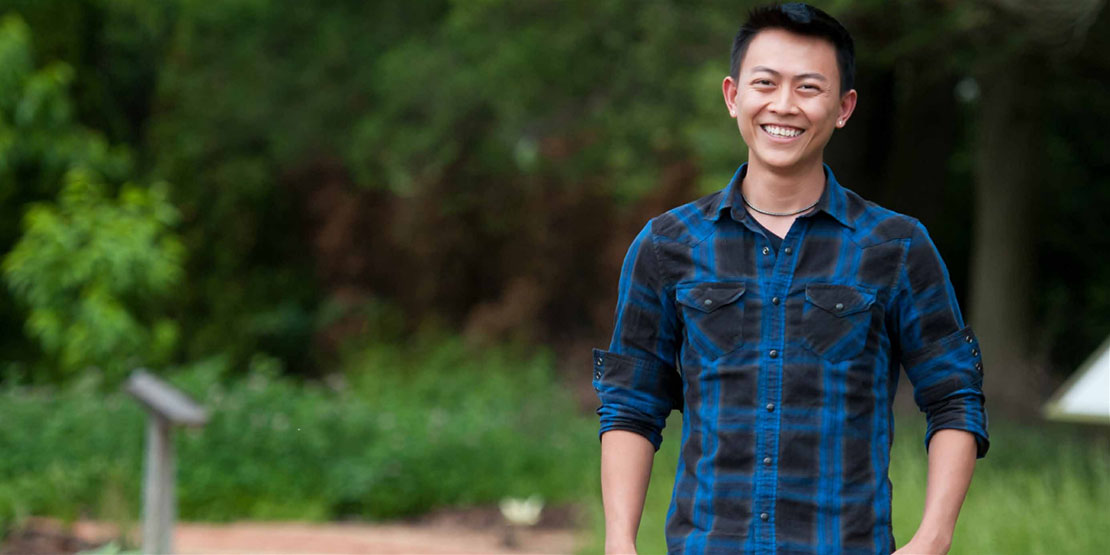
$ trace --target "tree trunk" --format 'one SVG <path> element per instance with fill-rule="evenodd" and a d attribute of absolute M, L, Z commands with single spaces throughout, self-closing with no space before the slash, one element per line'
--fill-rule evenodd
<path fill-rule="evenodd" d="M 976 181 L 974 231 L 972 254 L 970 320 L 981 342 L 985 369 L 984 387 L 989 406 L 1008 412 L 1024 411 L 1035 408 L 1041 400 L 1041 370 L 1035 363 L 1030 343 L 1032 298 L 1038 292 L 1032 280 L 1032 245 L 1030 238 L 1036 227 L 1033 210 L 1036 194 L 1041 183 L 1042 129 L 1038 111 L 1043 89 L 1035 80 L 1042 65 L 1034 56 L 1004 56 L 986 64 L 978 77 L 982 92 L 977 123 L 975 174 Z"/>

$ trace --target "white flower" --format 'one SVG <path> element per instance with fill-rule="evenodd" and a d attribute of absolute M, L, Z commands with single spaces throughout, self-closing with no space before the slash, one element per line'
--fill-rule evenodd
<path fill-rule="evenodd" d="M 500 510 L 505 519 L 512 524 L 517 525 L 531 526 L 536 524 L 539 520 L 544 504 L 543 499 L 536 494 L 525 499 L 509 498 L 502 499 L 499 504 Z"/>

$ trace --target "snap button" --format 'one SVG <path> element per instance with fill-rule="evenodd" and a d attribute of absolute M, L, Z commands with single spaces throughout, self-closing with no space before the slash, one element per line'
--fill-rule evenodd
<path fill-rule="evenodd" d="M 762 254 L 765 255 L 769 255 L 770 253 L 770 249 L 767 247 L 763 247 L 762 250 Z"/>
<path fill-rule="evenodd" d="M 967 335 L 966 337 L 965 335 L 965 341 L 968 343 L 972 343 L 973 341 L 973 339 L 971 335 Z"/>
<path fill-rule="evenodd" d="M 785 247 L 783 250 L 785 254 L 789 255 L 792 254 L 792 248 L 790 247 Z"/>
<path fill-rule="evenodd" d="M 769 514 L 765 512 L 760 514 L 760 519 L 764 521 L 768 520 L 769 518 Z"/>
<path fill-rule="evenodd" d="M 973 357 L 977 356 L 979 355 L 979 351 L 976 349 L 972 349 L 971 353 Z"/>
<path fill-rule="evenodd" d="M 713 301 L 710 299 L 705 299 L 703 302 L 703 304 L 707 306 L 712 305 Z"/>
<path fill-rule="evenodd" d="M 781 302 L 780 301 L 779 297 L 776 296 L 771 299 L 773 305 L 777 305 Z"/>
<path fill-rule="evenodd" d="M 773 349 L 769 351 L 769 354 L 770 358 L 777 358 L 778 354 L 778 351 L 774 349 Z"/>
<path fill-rule="evenodd" d="M 772 403 L 768 403 L 765 407 L 768 412 L 773 412 L 775 407 L 776 406 Z"/>
<path fill-rule="evenodd" d="M 844 308 L 844 304 L 842 303 L 836 303 L 834 308 L 835 308 L 836 311 L 842 311 Z"/>
<path fill-rule="evenodd" d="M 763 464 L 765 465 L 769 465 L 772 463 L 772 459 L 769 457 L 765 457 L 763 460 Z"/>

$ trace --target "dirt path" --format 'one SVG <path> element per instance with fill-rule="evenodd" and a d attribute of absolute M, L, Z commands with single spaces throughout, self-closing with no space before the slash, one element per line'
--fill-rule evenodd
<path fill-rule="evenodd" d="M 442 519 L 428 522 L 377 524 L 356 523 L 244 522 L 223 524 L 179 523 L 176 529 L 174 547 L 180 554 L 313 553 L 452 554 L 501 553 L 573 553 L 578 545 L 575 531 L 571 529 L 547 528 L 528 529 L 517 534 L 514 546 L 505 545 L 506 531 L 503 525 L 489 526 L 472 526 L 458 520 Z M 55 520 L 33 519 L 22 529 L 29 541 L 22 544 L 12 544 L 13 537 L 1 552 L 8 553 L 42 553 L 74 550 L 69 548 L 33 547 L 50 545 L 49 538 L 71 537 L 87 547 L 104 544 L 116 536 L 114 526 L 93 521 L 79 521 L 67 529 Z"/>
<path fill-rule="evenodd" d="M 314 524 L 292 523 L 237 523 L 228 525 L 185 524 L 179 527 L 175 536 L 177 552 L 182 553 L 379 553 L 397 554 L 420 553 L 437 554 L 460 553 L 568 553 L 574 551 L 574 535 L 565 531 L 538 531 L 520 535 L 517 550 L 503 545 L 503 534 L 496 531 L 414 525 Z"/>

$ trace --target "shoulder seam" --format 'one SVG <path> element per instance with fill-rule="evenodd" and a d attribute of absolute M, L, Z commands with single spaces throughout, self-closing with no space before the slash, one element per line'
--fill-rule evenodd
<path fill-rule="evenodd" d="M 903 214 L 898 214 L 907 220 L 911 224 L 909 236 L 899 239 L 907 241 L 906 249 L 904 249 L 902 258 L 899 266 L 899 270 L 896 274 L 897 279 L 901 279 L 902 275 L 906 270 L 906 265 L 908 258 L 908 254 L 911 248 L 914 237 L 914 233 L 920 228 L 924 228 L 924 225 L 917 219 L 911 216 Z"/>

